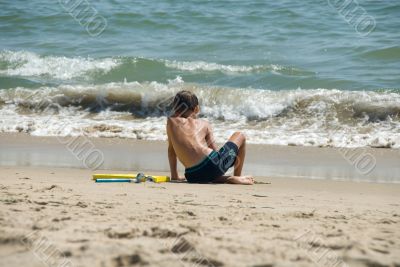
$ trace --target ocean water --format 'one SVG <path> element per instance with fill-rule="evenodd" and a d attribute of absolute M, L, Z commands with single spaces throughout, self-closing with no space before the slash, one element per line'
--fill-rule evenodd
<path fill-rule="evenodd" d="M 200 98 L 202 117 L 211 121 L 218 141 L 224 141 L 235 130 L 245 131 L 251 143 L 346 147 L 377 147 L 400 148 L 400 4 L 398 0 L 376 1 L 351 1 L 351 6 L 341 8 L 342 0 L 315 1 L 263 1 L 259 0 L 239 1 L 177 1 L 173 0 L 147 1 L 110 0 L 90 1 L 65 0 L 55 1 L 34 0 L 30 1 L 0 1 L 0 132 L 25 132 L 32 135 L 53 136 L 79 135 L 157 140 L 165 140 L 165 116 L 170 99 L 177 91 L 185 89 L 194 91 Z"/>

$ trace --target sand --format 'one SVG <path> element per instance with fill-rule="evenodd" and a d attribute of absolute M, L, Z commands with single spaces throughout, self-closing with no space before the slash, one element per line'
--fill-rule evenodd
<path fill-rule="evenodd" d="M 57 138 L 37 137 L 15 134 L 0 135 L 0 266 L 232 266 L 400 266 L 400 184 L 386 182 L 399 180 L 399 152 L 395 150 L 377 149 L 362 151 L 373 155 L 377 161 L 376 167 L 369 175 L 363 175 L 335 149 L 267 146 L 250 146 L 245 171 L 256 173 L 259 183 L 252 186 L 217 184 L 201 185 L 184 183 L 96 184 L 90 179 L 93 172 L 135 172 L 149 169 L 152 174 L 166 174 L 167 164 L 164 142 L 153 142 L 118 139 L 91 139 L 92 144 L 104 154 L 103 169 L 93 170 L 84 167 L 76 152 Z"/>
<path fill-rule="evenodd" d="M 30 166 L 53 167 L 94 168 L 124 170 L 157 171 L 166 172 L 170 170 L 167 157 L 167 143 L 162 141 L 152 141 L 112 138 L 81 138 L 69 137 L 65 138 L 49 137 L 37 137 L 24 134 L 4 134 L 0 135 L 0 166 Z M 395 182 L 400 183 L 400 149 L 374 149 L 370 148 L 348 149 L 289 146 L 263 145 L 248 144 L 245 164 L 243 169 L 244 173 L 250 174 L 260 177 L 302 178 L 383 182 Z M 181 172 L 184 167 L 178 163 L 178 168 Z"/>
<path fill-rule="evenodd" d="M 225 185 L 201 185 L 170 183 L 156 184 L 151 183 L 135 184 L 97 184 L 90 180 L 91 170 L 64 168 L 38 167 L 0 167 L 0 266 L 214 266 L 400 266 L 400 185 L 300 179 L 264 178 L 271 184 L 257 184 L 253 186 Z"/>

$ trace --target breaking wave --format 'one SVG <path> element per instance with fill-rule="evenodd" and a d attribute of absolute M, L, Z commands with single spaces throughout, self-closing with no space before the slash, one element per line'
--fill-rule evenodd
<path fill-rule="evenodd" d="M 95 59 L 78 57 L 74 58 L 50 56 L 42 56 L 31 52 L 23 51 L 4 51 L 0 53 L 0 74 L 11 76 L 48 76 L 57 79 L 62 79 L 62 80 L 75 78 L 91 72 L 107 72 L 118 65 L 118 61 L 112 58 L 99 59 Z"/>
<path fill-rule="evenodd" d="M 200 72 L 206 76 L 211 72 L 218 77 L 223 77 L 224 75 L 245 74 L 253 73 L 254 74 L 266 72 L 276 74 L 280 74 L 292 76 L 307 75 L 313 75 L 312 72 L 289 67 L 272 64 L 256 65 L 239 65 L 221 64 L 212 62 L 198 61 L 183 61 L 119 56 L 93 59 L 93 58 L 40 55 L 32 52 L 22 51 L 13 51 L 3 50 L 0 54 L 0 78 L 5 77 L 16 80 L 11 84 L 23 86 L 22 82 L 17 80 L 23 77 L 33 78 L 32 82 L 39 80 L 53 83 L 84 81 L 92 83 L 99 83 L 120 82 L 127 79 L 141 81 L 164 81 L 173 74 L 176 75 L 176 72 L 187 74 L 198 73 Z M 13 86 L 7 88 L 13 88 Z"/>
<path fill-rule="evenodd" d="M 249 137 L 249 141 L 253 143 L 347 147 L 361 147 L 366 146 L 400 148 L 400 94 L 396 91 L 347 91 L 322 89 L 277 91 L 216 87 L 184 82 L 181 78 L 177 78 L 166 83 L 152 82 L 125 82 L 96 85 L 62 85 L 55 87 L 43 87 L 34 90 L 21 87 L 7 90 L 0 90 L 0 131 L 7 132 L 21 131 L 36 135 L 79 135 L 83 134 L 91 136 L 118 137 L 158 140 L 165 140 L 165 117 L 170 110 L 170 101 L 176 92 L 183 89 L 195 92 L 199 96 L 201 107 L 201 116 L 212 122 L 217 140 L 223 142 L 231 132 L 238 130 L 244 131 Z M 45 123 L 47 127 L 40 127 Z"/>

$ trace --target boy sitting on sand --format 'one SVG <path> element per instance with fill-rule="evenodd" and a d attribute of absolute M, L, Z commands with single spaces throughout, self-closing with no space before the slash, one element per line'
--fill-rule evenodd
<path fill-rule="evenodd" d="M 185 167 L 185 177 L 189 183 L 207 183 L 211 182 L 216 183 L 249 184 L 254 184 L 254 179 L 250 176 L 241 176 L 245 155 L 245 136 L 240 132 L 235 132 L 229 139 L 222 148 L 218 150 L 215 144 L 210 124 L 206 120 L 197 119 L 197 115 L 200 110 L 196 95 L 189 91 L 180 91 L 175 96 L 173 102 L 173 115 L 168 118 L 166 125 L 169 145 L 168 148 L 168 155 L 172 180 L 182 180 L 185 178 L 180 178 L 177 171 L 177 157 Z M 234 176 L 224 176 L 227 170 L 234 165 Z"/>

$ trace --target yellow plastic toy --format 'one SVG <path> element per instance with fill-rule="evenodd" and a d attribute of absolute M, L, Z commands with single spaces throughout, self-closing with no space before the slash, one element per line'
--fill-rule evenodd
<path fill-rule="evenodd" d="M 93 174 L 93 180 L 100 179 L 128 179 L 135 180 L 131 182 L 141 183 L 139 182 L 151 181 L 156 183 L 169 182 L 170 182 L 170 177 L 168 176 L 164 176 L 146 175 L 142 173 L 138 173 L 137 175 L 131 174 Z"/>

